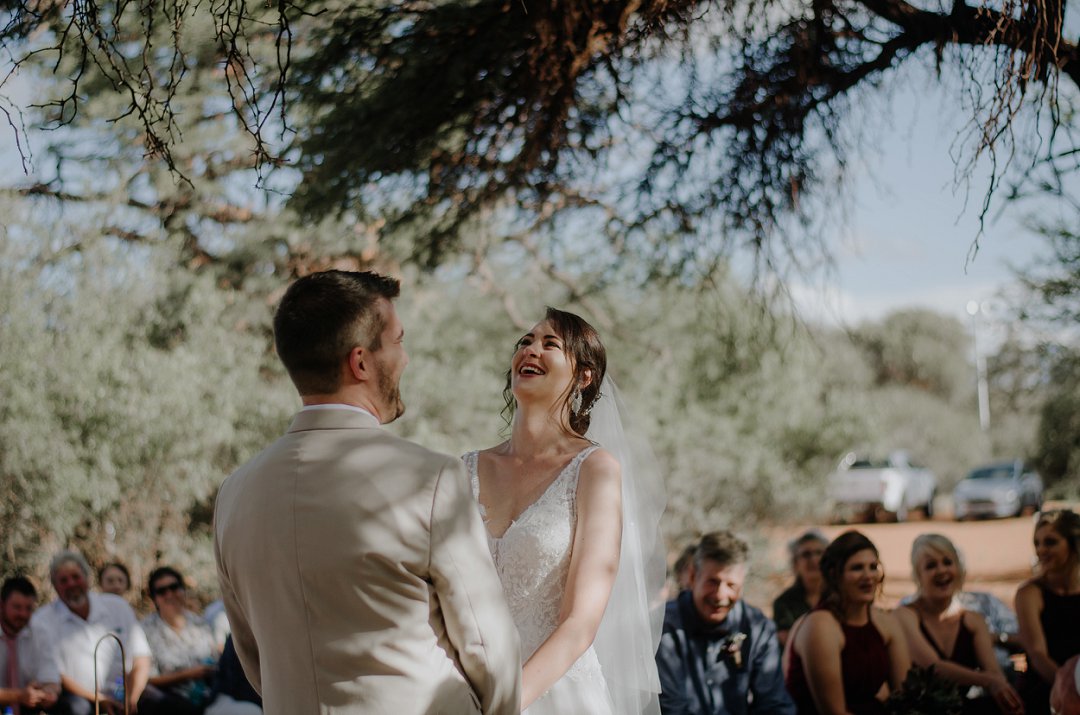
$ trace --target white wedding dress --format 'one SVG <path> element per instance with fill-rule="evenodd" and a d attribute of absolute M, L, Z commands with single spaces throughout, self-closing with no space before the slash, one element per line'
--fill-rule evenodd
<path fill-rule="evenodd" d="M 599 447 L 589 446 L 576 455 L 536 501 L 532 504 L 497 539 L 488 532 L 488 542 L 511 613 L 520 635 L 522 663 L 526 661 L 555 629 L 567 579 L 576 524 L 576 492 L 581 463 Z M 590 646 L 561 679 L 524 711 L 528 715 L 613 715 L 613 705 L 595 650 Z M 463 456 L 469 473 L 474 497 L 480 494 L 476 451 Z M 487 517 L 481 504 L 481 515 Z"/>

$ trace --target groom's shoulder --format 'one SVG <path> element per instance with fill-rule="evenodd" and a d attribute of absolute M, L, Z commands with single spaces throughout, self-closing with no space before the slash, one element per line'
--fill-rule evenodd
<path fill-rule="evenodd" d="M 405 437 L 387 432 L 388 437 L 395 449 L 400 450 L 402 455 L 412 458 L 421 460 L 441 463 L 446 462 L 461 462 L 460 458 L 449 455 L 441 451 L 424 446 L 420 443 L 405 439 Z"/>
<path fill-rule="evenodd" d="M 385 432 L 380 436 L 385 445 L 397 453 L 401 459 L 411 462 L 419 462 L 432 465 L 441 468 L 447 465 L 457 466 L 462 464 L 460 458 L 427 447 L 411 440 L 389 432 Z"/>
<path fill-rule="evenodd" d="M 354 438 L 350 437 L 336 443 L 340 465 L 366 465 L 379 464 L 390 473 L 411 472 L 435 475 L 449 468 L 465 468 L 460 458 L 434 450 L 381 428 L 380 430 L 357 430 Z M 255 455 L 224 480 L 222 487 L 225 492 L 250 478 L 257 478 L 265 472 L 303 468 L 313 453 L 310 449 L 300 446 L 312 439 L 311 433 L 291 433 L 282 436 Z M 315 461 L 325 462 L 324 455 Z"/>

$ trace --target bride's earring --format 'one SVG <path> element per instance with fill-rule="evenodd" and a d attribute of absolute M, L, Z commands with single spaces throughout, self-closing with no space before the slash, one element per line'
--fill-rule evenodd
<path fill-rule="evenodd" d="M 582 394 L 580 389 L 575 389 L 571 402 L 571 410 L 573 414 L 577 414 L 580 412 L 582 403 Z"/>
<path fill-rule="evenodd" d="M 599 391 L 587 407 L 582 411 L 582 417 L 590 414 L 597 401 L 604 395 Z"/>

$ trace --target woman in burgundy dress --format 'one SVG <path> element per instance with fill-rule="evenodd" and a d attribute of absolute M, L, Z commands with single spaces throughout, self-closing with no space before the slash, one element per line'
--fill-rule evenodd
<path fill-rule="evenodd" d="M 1020 638 L 1027 657 L 1027 668 L 1020 686 L 1028 715 L 1043 715 L 1049 712 L 1050 689 L 1057 671 L 1070 657 L 1080 653 L 1080 516 L 1068 509 L 1042 512 L 1035 525 L 1034 544 L 1038 562 L 1037 575 L 1020 586 L 1015 596 Z"/>
<path fill-rule="evenodd" d="M 962 686 L 977 686 L 983 689 L 983 696 L 965 699 L 964 715 L 1001 712 L 1010 715 L 1018 715 L 1024 711 L 1020 696 L 1008 683 L 997 661 L 986 622 L 980 614 L 963 608 L 958 599 L 965 576 L 963 560 L 955 546 L 947 537 L 937 534 L 924 534 L 915 539 L 911 553 L 913 574 L 918 590 L 914 601 L 897 609 L 895 614 L 904 631 L 914 664 L 921 667 L 934 667 L 935 673 Z"/>
<path fill-rule="evenodd" d="M 890 692 L 900 687 L 910 667 L 910 658 L 901 628 L 893 615 L 874 606 L 884 575 L 876 547 L 867 537 L 856 531 L 848 531 L 836 538 L 825 550 L 820 564 L 825 586 L 820 604 L 794 625 L 785 653 L 786 684 L 800 715 L 843 715 L 877 715 L 885 712 L 884 701 Z"/>

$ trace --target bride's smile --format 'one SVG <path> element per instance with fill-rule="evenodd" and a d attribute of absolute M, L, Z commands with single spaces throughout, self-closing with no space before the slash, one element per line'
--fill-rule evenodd
<path fill-rule="evenodd" d="M 515 397 L 520 401 L 534 401 L 539 399 L 554 400 L 567 392 L 574 378 L 574 367 L 564 348 L 564 341 L 550 321 L 544 320 L 533 327 L 531 331 L 518 340 L 511 366 L 511 386 Z"/>

